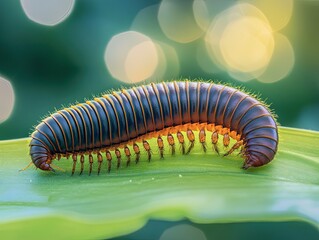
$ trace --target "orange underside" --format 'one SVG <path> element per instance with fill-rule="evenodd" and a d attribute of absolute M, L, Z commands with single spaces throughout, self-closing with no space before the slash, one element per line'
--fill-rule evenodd
<path fill-rule="evenodd" d="M 58 157 L 58 160 L 62 156 L 67 158 L 73 154 L 77 154 L 81 155 L 86 154 L 95 154 L 101 152 L 106 152 L 107 150 L 112 151 L 118 148 L 123 148 L 128 145 L 131 146 L 135 143 L 143 142 L 143 140 L 147 140 L 152 138 L 156 138 L 159 136 L 166 136 L 169 134 L 175 134 L 180 131 L 181 132 L 186 132 L 187 130 L 198 131 L 204 129 L 211 132 L 216 132 L 221 135 L 228 134 L 232 138 L 237 141 L 237 142 L 241 140 L 241 135 L 234 131 L 230 131 L 230 128 L 225 128 L 221 125 L 217 125 L 204 123 L 190 123 L 188 124 L 180 125 L 166 128 L 162 130 L 148 133 L 133 139 L 127 142 L 123 142 L 119 144 L 115 144 L 111 146 L 101 149 L 99 148 L 85 152 L 72 152 L 65 154 L 58 154 L 61 156 L 56 156 L 57 154 L 53 155 L 51 159 L 48 159 L 47 163 L 51 163 L 52 160 Z"/>

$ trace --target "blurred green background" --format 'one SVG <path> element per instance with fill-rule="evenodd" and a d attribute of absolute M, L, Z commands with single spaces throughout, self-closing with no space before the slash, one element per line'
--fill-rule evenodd
<path fill-rule="evenodd" d="M 270 1 L 254 0 L 238 1 L 232 0 L 222 1 L 212 0 L 176 1 L 140 0 L 115 0 L 75 1 L 65 1 L 64 9 L 57 9 L 53 1 L 29 0 L 16 1 L 4 0 L 0 2 L 0 140 L 27 137 L 39 121 L 50 112 L 77 101 L 81 102 L 107 90 L 130 86 L 129 82 L 156 82 L 187 78 L 191 79 L 216 80 L 236 86 L 242 86 L 254 93 L 260 94 L 277 114 L 279 123 L 285 126 L 319 130 L 319 33 L 318 29 L 319 15 L 319 0 L 294 0 Z M 305 223 L 266 223 L 206 225 L 218 232 L 209 235 L 219 237 L 229 234 L 251 234 L 263 229 L 274 230 L 270 237 L 292 237 L 299 238 L 301 232 L 316 239 L 318 231 Z M 159 222 L 151 223 L 143 229 L 125 239 L 140 238 L 154 232 L 162 224 L 167 225 L 161 231 L 176 223 Z M 229 230 L 229 226 L 236 227 L 238 232 Z M 236 239 L 237 235 L 226 235 L 230 239 Z M 57 13 L 57 17 L 51 16 L 52 11 Z M 204 225 L 195 225 L 199 228 L 205 228 Z M 264 239 L 269 236 L 263 233 Z"/>
<path fill-rule="evenodd" d="M 68 14 L 67 18 L 52 27 L 28 19 L 28 8 L 32 8 L 31 1 L 0 1 L 0 76 L 11 84 L 14 97 L 13 110 L 8 109 L 13 98 L 1 83 L 0 104 L 2 114 L 0 122 L 0 139 L 10 139 L 28 136 L 38 121 L 56 108 L 86 99 L 112 88 L 116 89 L 122 86 L 130 86 L 111 75 L 111 66 L 107 67 L 104 55 L 106 47 L 113 37 L 129 31 L 139 34 L 162 47 L 161 53 L 166 57 L 166 68 L 160 73 L 155 71 L 153 75 L 143 79 L 149 73 L 133 76 L 132 81 L 164 81 L 183 78 L 197 78 L 217 80 L 237 86 L 245 86 L 248 90 L 261 95 L 277 114 L 279 123 L 286 126 L 318 130 L 319 108 L 319 45 L 319 33 L 317 25 L 319 21 L 319 1 L 279 1 L 281 6 L 277 6 L 275 1 L 208 1 L 166 1 L 162 2 L 154 0 L 134 1 L 127 0 L 115 1 L 76 1 Z M 274 77 L 274 83 L 266 83 L 256 80 L 258 74 L 237 70 L 231 74 L 233 63 L 218 62 L 223 57 L 218 55 L 209 56 L 207 46 L 207 36 L 214 21 L 223 13 L 229 14 L 230 8 L 236 8 L 236 4 L 248 4 L 257 8 L 270 22 L 279 21 L 278 30 L 273 27 L 274 34 L 279 34 L 289 41 L 293 55 L 282 55 L 273 65 L 278 69 L 289 68 L 279 80 Z M 128 37 L 123 44 L 113 43 L 109 59 L 119 65 L 117 71 L 122 71 L 124 64 L 117 51 L 133 45 Z M 150 56 L 143 57 L 148 49 L 149 45 L 145 47 L 144 55 L 136 49 L 131 58 L 136 59 L 131 68 L 136 69 L 140 68 L 149 69 L 155 66 L 147 65 Z M 241 42 L 236 39 L 229 43 L 233 33 L 229 33 L 224 45 Z M 241 14 L 256 15 L 251 9 L 244 9 Z M 255 48 L 245 50 L 245 56 L 251 56 Z M 40 6 L 30 14 L 39 15 Z M 258 35 L 261 27 L 259 22 L 255 27 Z M 221 24 L 223 30 L 231 23 L 228 22 Z M 227 29 L 238 29 L 237 23 Z M 236 54 L 237 49 L 225 49 Z M 213 42 L 219 38 L 212 33 Z M 290 68 L 284 65 L 290 61 Z M 196 14 L 191 10 L 200 9 Z M 209 27 L 200 28 L 204 23 Z M 280 45 L 274 42 L 274 48 Z M 269 67 L 269 72 L 276 71 Z M 272 82 L 271 77 L 265 80 Z"/>

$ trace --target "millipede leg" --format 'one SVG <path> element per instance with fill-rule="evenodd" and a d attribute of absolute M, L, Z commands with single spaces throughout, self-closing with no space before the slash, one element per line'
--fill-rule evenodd
<path fill-rule="evenodd" d="M 19 172 L 24 171 L 31 166 L 34 165 L 32 160 L 27 166 L 22 169 L 19 170 Z"/>
<path fill-rule="evenodd" d="M 206 145 L 206 135 L 205 130 L 206 129 L 202 128 L 199 133 L 199 140 L 202 146 L 204 152 L 206 153 L 207 150 Z"/>
<path fill-rule="evenodd" d="M 102 166 L 103 158 L 101 154 L 99 153 L 97 154 L 98 162 L 98 176 L 100 174 L 101 166 Z"/>
<path fill-rule="evenodd" d="M 167 136 L 167 140 L 171 148 L 171 154 L 174 155 L 175 153 L 175 142 L 173 137 L 172 134 L 169 133 Z"/>
<path fill-rule="evenodd" d="M 202 143 L 202 148 L 205 154 L 207 151 L 207 144 L 206 143 Z"/>
<path fill-rule="evenodd" d="M 90 163 L 89 171 L 89 175 L 91 175 L 93 163 L 93 157 L 90 153 L 89 156 L 89 165 Z"/>
<path fill-rule="evenodd" d="M 136 157 L 135 158 L 135 163 L 137 164 L 139 162 L 140 156 L 140 151 L 139 147 L 135 142 L 133 145 L 133 149 L 135 153 Z"/>
<path fill-rule="evenodd" d="M 75 171 L 77 160 L 77 156 L 78 155 L 74 154 L 72 156 L 73 161 L 72 174 L 73 176 Z"/>
<path fill-rule="evenodd" d="M 139 161 L 140 159 L 140 153 L 136 153 L 135 160 L 136 165 Z"/>
<path fill-rule="evenodd" d="M 131 162 L 130 157 L 131 156 L 127 156 L 127 159 L 126 166 L 129 166 L 130 164 L 130 160 Z"/>
<path fill-rule="evenodd" d="M 151 151 L 149 151 L 151 150 L 147 151 L 148 157 L 148 162 L 152 161 L 151 160 Z"/>
<path fill-rule="evenodd" d="M 223 142 L 224 146 L 227 148 L 229 146 L 230 142 L 230 137 L 228 133 L 226 133 L 225 135 L 224 133 Z"/>
<path fill-rule="evenodd" d="M 64 169 L 58 166 L 53 164 L 52 162 L 51 165 L 52 166 L 56 168 L 59 170 L 64 171 L 66 171 Z M 55 172 L 55 168 L 54 170 L 51 166 L 51 169 L 50 170 L 54 172 Z"/>
<path fill-rule="evenodd" d="M 206 143 L 202 143 L 202 147 L 205 154 L 207 151 Z"/>
<path fill-rule="evenodd" d="M 107 150 L 106 152 L 106 156 L 108 164 L 108 173 L 110 173 L 112 160 L 112 156 L 110 152 Z"/>
<path fill-rule="evenodd" d="M 160 158 L 163 159 L 164 157 L 164 149 L 159 149 L 160 154 Z"/>
<path fill-rule="evenodd" d="M 187 154 L 191 153 L 190 152 L 194 147 L 194 141 L 189 143 L 191 144 L 190 145 L 186 153 Z"/>
<path fill-rule="evenodd" d="M 118 150 L 116 147 L 115 152 L 117 159 L 117 169 L 119 169 L 121 164 L 121 154 L 119 150 L 119 148 Z"/>
<path fill-rule="evenodd" d="M 187 129 L 187 135 L 189 142 L 190 140 L 190 145 L 186 153 L 187 154 L 191 153 L 190 152 L 194 147 L 195 141 L 195 137 L 193 131 L 191 129 Z"/>
<path fill-rule="evenodd" d="M 179 131 L 177 133 L 177 137 L 179 142 L 181 146 L 182 154 L 185 154 L 185 143 L 183 134 Z"/>
<path fill-rule="evenodd" d="M 148 156 L 148 160 L 150 163 L 151 157 L 151 151 L 149 143 L 145 140 L 143 140 L 143 144 L 144 148 L 147 152 Z"/>
<path fill-rule="evenodd" d="M 228 152 L 223 155 L 226 156 L 230 154 L 235 150 L 242 146 L 243 144 L 243 140 L 236 142 Z"/>
<path fill-rule="evenodd" d="M 213 144 L 213 147 L 217 154 L 220 155 L 219 150 L 217 144 Z"/>
<path fill-rule="evenodd" d="M 244 155 L 245 151 L 244 145 L 242 145 L 240 150 L 238 154 L 236 155 Z"/>
<path fill-rule="evenodd" d="M 160 156 L 161 159 L 165 158 L 164 157 L 164 144 L 163 140 L 160 135 L 159 135 L 157 139 L 157 143 L 159 148 Z"/>
<path fill-rule="evenodd" d="M 175 144 L 173 145 L 171 145 L 171 154 L 174 155 L 175 155 Z"/>
<path fill-rule="evenodd" d="M 181 149 L 183 156 L 185 153 L 185 143 L 182 143 L 181 145 Z"/>
<path fill-rule="evenodd" d="M 214 149 L 217 153 L 219 156 L 219 151 L 217 146 L 218 140 L 218 132 L 216 131 L 214 131 L 211 136 L 211 139 Z"/>
<path fill-rule="evenodd" d="M 124 151 L 127 158 L 126 166 L 129 166 L 130 165 L 131 157 L 130 149 L 126 146 L 125 145 Z"/>
<path fill-rule="evenodd" d="M 83 172 L 84 168 L 84 155 L 82 155 L 80 157 L 80 161 L 81 165 L 80 176 Z"/>

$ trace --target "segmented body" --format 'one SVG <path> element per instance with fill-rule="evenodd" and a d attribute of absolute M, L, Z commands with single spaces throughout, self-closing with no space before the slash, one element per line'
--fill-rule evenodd
<path fill-rule="evenodd" d="M 149 161 L 151 158 L 151 150 L 147 139 L 151 137 L 157 137 L 161 157 L 163 157 L 163 142 L 166 138 L 172 148 L 172 153 L 175 153 L 175 144 L 173 134 L 177 133 L 177 138 L 182 147 L 184 153 L 189 153 L 194 146 L 195 138 L 193 130 L 199 130 L 199 140 L 206 152 L 206 137 L 205 130 L 212 131 L 211 140 L 215 150 L 219 152 L 217 145 L 218 135 L 222 133 L 224 146 L 228 146 L 230 138 L 234 138 L 237 142 L 225 155 L 232 153 L 236 149 L 242 147 L 242 154 L 245 160 L 243 168 L 255 167 L 263 165 L 271 161 L 276 153 L 278 142 L 278 135 L 277 126 L 273 116 L 265 106 L 253 97 L 236 89 L 219 84 L 201 82 L 179 81 L 139 86 L 105 95 L 99 98 L 58 111 L 41 122 L 31 136 L 30 149 L 31 158 L 36 167 L 45 170 L 54 170 L 50 165 L 53 159 L 72 155 L 74 163 L 72 173 L 74 173 L 77 157 L 80 156 L 82 173 L 84 154 L 89 154 L 90 170 L 91 173 L 93 160 L 91 153 L 97 153 L 99 166 L 99 173 L 103 159 L 101 152 L 106 152 L 106 157 L 108 161 L 109 171 L 112 158 L 109 150 L 115 149 L 115 155 L 120 166 L 121 154 L 119 148 L 123 147 L 129 163 L 131 155 L 129 148 L 125 148 L 127 144 L 132 144 L 137 163 L 140 156 L 139 141 L 148 154 Z M 181 131 L 185 131 L 190 145 L 186 152 L 184 137 Z"/>

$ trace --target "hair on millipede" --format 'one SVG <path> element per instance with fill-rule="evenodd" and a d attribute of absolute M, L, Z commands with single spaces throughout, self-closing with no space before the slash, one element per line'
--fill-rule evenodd
<path fill-rule="evenodd" d="M 147 86 L 142 85 L 133 87 L 131 92 L 127 87 L 122 87 L 118 90 L 110 89 L 100 97 L 93 96 L 93 100 L 85 99 L 84 103 L 77 103 L 67 108 L 63 105 L 61 110 L 55 109 L 55 114 L 41 120 L 46 123 L 36 126 L 30 144 L 30 153 L 34 164 L 40 169 L 52 171 L 54 170 L 51 166 L 53 160 L 71 156 L 73 160 L 73 175 L 79 156 L 81 165 L 81 174 L 84 167 L 84 155 L 89 155 L 89 175 L 92 171 L 93 163 L 93 153 L 98 155 L 98 173 L 100 173 L 103 160 L 102 153 L 107 153 L 108 168 L 110 168 L 111 155 L 109 151 L 115 151 L 118 168 L 125 157 L 128 165 L 131 161 L 131 155 L 136 155 L 135 162 L 140 161 L 140 149 L 146 152 L 148 161 L 152 160 L 153 150 L 148 139 L 157 138 L 157 146 L 160 156 L 165 157 L 164 149 L 174 155 L 176 150 L 181 150 L 182 154 L 190 154 L 198 142 L 204 151 L 213 150 L 219 154 L 218 142 L 222 142 L 227 151 L 224 155 L 228 155 L 239 148 L 244 160 L 243 168 L 255 167 L 263 165 L 271 161 L 277 151 L 278 135 L 276 121 L 269 105 L 260 99 L 260 95 L 247 91 L 242 87 L 234 87 L 230 84 L 222 84 L 200 80 L 195 82 L 186 79 L 182 81 L 151 83 Z M 209 147 L 205 132 L 211 132 L 211 147 Z M 162 146 L 162 141 L 168 142 L 168 147 Z M 230 146 L 230 139 L 234 139 L 236 143 Z M 194 132 L 199 132 L 199 136 L 195 137 Z M 262 145 L 259 138 L 263 139 Z M 134 146 L 129 148 L 128 144 Z"/>

